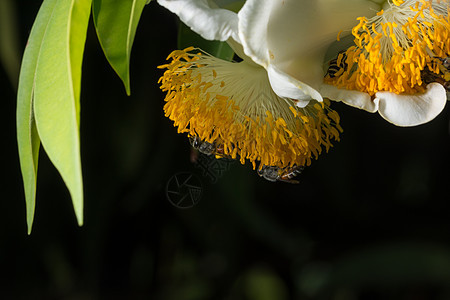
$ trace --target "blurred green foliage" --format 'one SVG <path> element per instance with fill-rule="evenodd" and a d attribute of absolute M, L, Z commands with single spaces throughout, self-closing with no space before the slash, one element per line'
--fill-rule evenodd
<path fill-rule="evenodd" d="M 0 3 L 0 62 L 11 84 L 15 88 L 17 88 L 17 83 L 19 71 L 20 59 L 18 25 L 15 0 L 2 0 Z"/>
<path fill-rule="evenodd" d="M 0 203 L 0 285 L 3 299 L 246 299 L 324 299 L 347 300 L 450 299 L 450 205 L 448 201 L 450 173 L 449 107 L 429 124 L 412 128 L 398 128 L 388 124 L 376 114 L 368 114 L 338 103 L 333 106 L 340 113 L 344 130 L 341 142 L 303 172 L 300 185 L 269 183 L 258 177 L 249 165 L 232 164 L 214 184 L 190 160 L 190 147 L 186 136 L 178 135 L 170 120 L 163 116 L 163 96 L 156 83 L 162 71 L 155 69 L 177 45 L 177 22 L 174 16 L 152 1 L 144 10 L 136 36 L 131 59 L 132 95 L 127 97 L 121 81 L 111 69 L 103 54 L 91 21 L 83 69 L 81 100 L 81 153 L 84 170 L 85 200 L 85 225 L 78 228 L 67 190 L 45 154 L 41 153 L 34 234 L 26 236 L 25 207 L 15 139 L 15 93 L 4 67 L 0 68 L 0 82 L 4 106 L 0 120 L 3 130 L 3 169 L 7 176 L 2 182 L 2 199 Z M 202 180 L 204 190 L 201 201 L 192 208 L 183 210 L 172 206 L 166 197 L 165 187 L 169 179 L 179 171 L 193 172 Z M 40 4 L 18 0 L 19 38 L 22 50 Z"/>

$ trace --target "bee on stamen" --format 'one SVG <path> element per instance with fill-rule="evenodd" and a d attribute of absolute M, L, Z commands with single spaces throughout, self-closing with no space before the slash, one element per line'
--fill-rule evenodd
<path fill-rule="evenodd" d="M 326 75 L 327 76 L 328 75 L 331 79 L 340 75 L 346 70 L 348 66 L 346 62 L 347 56 L 345 52 L 346 51 L 342 51 L 338 53 L 337 57 L 329 62 L 329 66 Z"/>
<path fill-rule="evenodd" d="M 438 73 L 436 73 L 428 68 L 425 68 L 425 69 L 421 71 L 421 78 L 424 83 L 427 84 L 434 82 L 436 82 L 440 84 L 445 88 L 447 92 L 450 92 L 450 57 L 443 58 L 437 57 L 435 57 L 435 59 L 439 60 L 439 68 L 442 74 Z"/>
<path fill-rule="evenodd" d="M 280 181 L 294 184 L 298 184 L 300 181 L 293 179 L 297 176 L 303 171 L 304 167 L 302 166 L 296 166 L 290 167 L 280 168 L 276 166 L 272 166 L 262 165 L 257 171 L 259 176 L 269 181 L 274 182 Z"/>
<path fill-rule="evenodd" d="M 210 143 L 204 140 L 202 140 L 197 136 L 189 136 L 189 140 L 192 147 L 197 150 L 201 153 L 210 156 L 210 155 L 214 155 L 218 156 L 225 157 L 223 145 L 220 145 L 214 142 Z"/>
<path fill-rule="evenodd" d="M 439 57 L 434 57 L 440 61 L 442 66 L 448 71 L 450 71 L 450 57 L 441 58 Z"/>

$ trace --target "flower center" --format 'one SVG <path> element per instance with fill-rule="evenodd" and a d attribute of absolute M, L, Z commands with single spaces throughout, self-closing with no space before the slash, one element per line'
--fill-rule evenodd
<path fill-rule="evenodd" d="M 235 159 L 239 158 L 242 164 L 249 160 L 255 169 L 257 160 L 262 165 L 281 167 L 310 165 L 312 157 L 317 158 L 324 146 L 327 150 L 332 146 L 331 139 L 339 140 L 339 133 L 342 129 L 339 124 L 339 115 L 328 107 L 329 103 L 321 103 L 314 101 L 304 108 L 297 107 L 294 100 L 278 97 L 271 88 L 266 70 L 261 67 L 249 64 L 244 61 L 239 63 L 225 61 L 203 53 L 192 53 L 193 47 L 182 50 L 176 50 L 169 55 L 170 63 L 158 67 L 166 70 L 160 80 L 162 90 L 167 93 L 164 107 L 165 115 L 174 121 L 179 133 L 186 133 L 191 137 L 195 137 L 212 144 L 223 150 L 223 155 Z"/>
<path fill-rule="evenodd" d="M 338 87 L 366 92 L 372 95 L 379 91 L 387 91 L 399 94 L 413 94 L 424 91 L 426 84 L 434 81 L 445 82 L 447 69 L 442 66 L 442 61 L 450 55 L 450 20 L 448 14 L 449 7 L 448 0 L 434 1 L 418 0 L 398 0 L 385 11 L 381 11 L 374 17 L 368 20 L 364 17 L 358 18 L 359 24 L 352 29 L 355 44 L 337 57 L 339 71 L 327 76 L 325 81 Z"/>

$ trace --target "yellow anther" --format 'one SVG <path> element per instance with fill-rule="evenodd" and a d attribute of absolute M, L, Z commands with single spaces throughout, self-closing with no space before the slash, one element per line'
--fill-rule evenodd
<path fill-rule="evenodd" d="M 388 91 L 396 93 L 404 93 L 413 94 L 424 91 L 421 73 L 437 70 L 431 63 L 432 58 L 445 58 L 450 56 L 450 19 L 448 15 L 449 5 L 448 0 L 441 1 L 443 6 L 435 10 L 433 0 L 418 0 L 414 5 L 406 4 L 401 0 L 392 0 L 395 6 L 385 11 L 380 11 L 377 16 L 369 20 L 362 18 L 358 18 L 359 22 L 351 31 L 354 36 L 355 46 L 346 50 L 347 63 L 351 63 L 344 72 L 337 73 L 335 77 L 325 79 L 326 82 L 342 88 L 359 90 L 373 95 L 378 91 Z M 441 69 L 439 74 L 440 78 L 444 76 Z M 394 17 L 398 11 L 401 17 Z"/>

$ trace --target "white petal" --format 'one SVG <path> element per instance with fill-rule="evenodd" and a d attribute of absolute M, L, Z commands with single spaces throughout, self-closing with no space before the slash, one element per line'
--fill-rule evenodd
<path fill-rule="evenodd" d="M 306 56 L 315 55 L 319 49 L 326 49 L 331 43 L 335 41 L 339 32 L 343 30 L 350 34 L 352 28 L 358 23 L 357 18 L 362 16 L 371 17 L 380 9 L 380 5 L 367 0 L 285 0 L 283 1 L 274 1 L 269 21 L 267 35 L 267 42 L 269 51 L 273 54 L 273 62 L 277 63 L 288 62 L 294 59 L 302 59 Z M 241 20 L 239 20 L 241 26 Z"/>
<path fill-rule="evenodd" d="M 272 12 L 272 8 L 275 4 L 275 1 L 271 0 L 247 0 L 246 2 L 238 14 L 239 22 L 239 30 L 240 40 L 244 48 L 245 54 L 249 56 L 257 63 L 264 67 L 267 67 L 269 62 L 269 55 L 267 43 L 267 36 L 269 19 Z"/>
<path fill-rule="evenodd" d="M 309 86 L 282 72 L 272 65 L 269 65 L 267 69 L 269 80 L 273 90 L 278 96 L 298 100 L 297 106 L 302 107 L 306 106 L 312 98 L 313 99 L 319 101 L 323 101 L 323 99 L 319 92 Z"/>
<path fill-rule="evenodd" d="M 423 124 L 432 120 L 443 110 L 447 101 L 446 91 L 442 85 L 437 83 L 432 83 L 427 86 L 425 93 L 417 95 L 399 95 L 388 92 L 376 92 L 376 99 L 379 99 L 379 112 L 382 117 L 388 121 L 398 126 L 413 126 Z"/>
<path fill-rule="evenodd" d="M 240 41 L 243 46 L 245 54 L 252 58 L 257 63 L 266 68 L 272 63 L 280 70 L 316 89 L 322 84 L 324 72 L 322 65 L 326 51 L 330 44 L 335 41 L 340 30 L 346 30 L 350 33 L 352 27 L 359 22 L 355 19 L 360 16 L 374 16 L 381 6 L 369 0 L 287 0 L 280 1 L 267 0 L 247 0 L 243 7 L 238 13 Z"/>
<path fill-rule="evenodd" d="M 177 15 L 181 20 L 184 23 L 197 33 L 207 40 L 215 40 L 226 41 L 230 37 L 239 42 L 238 27 L 238 18 L 237 14 L 229 10 L 213 7 L 209 5 L 207 0 L 158 0 L 158 3 Z"/>
<path fill-rule="evenodd" d="M 261 66 L 257 64 L 249 57 L 244 53 L 244 50 L 241 44 L 236 41 L 232 38 L 227 39 L 227 43 L 233 50 L 237 56 L 238 56 L 247 63 L 251 64 L 252 65 L 261 67 Z"/>
<path fill-rule="evenodd" d="M 326 84 L 323 84 L 320 89 L 322 96 L 331 100 L 344 103 L 350 106 L 365 110 L 372 113 L 376 112 L 378 109 L 378 100 L 376 101 L 372 100 L 369 94 L 362 92 L 354 90 L 350 90 L 340 89 L 334 86 Z"/>

